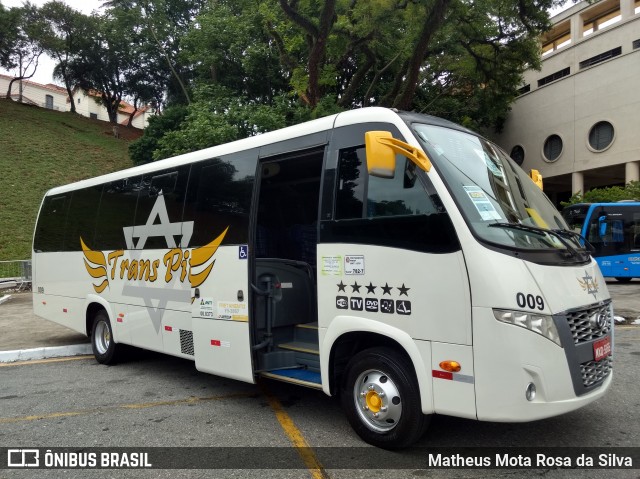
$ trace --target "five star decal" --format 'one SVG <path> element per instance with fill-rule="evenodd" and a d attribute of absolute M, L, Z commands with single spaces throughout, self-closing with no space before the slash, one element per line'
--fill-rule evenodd
<path fill-rule="evenodd" d="M 397 288 L 400 291 L 400 295 L 403 295 L 408 296 L 408 291 L 411 289 L 406 287 L 405 286 L 403 282 L 402 286 Z"/>
<path fill-rule="evenodd" d="M 366 295 L 376 295 L 376 290 L 382 289 L 382 296 L 387 295 L 391 297 L 387 298 L 377 298 L 354 296 L 349 297 L 342 295 L 336 296 L 336 308 L 343 310 L 363 311 L 363 309 L 368 312 L 379 312 L 383 314 L 411 315 L 412 309 L 411 301 L 404 299 L 393 299 L 393 291 L 398 290 L 398 296 L 404 296 L 409 297 L 409 292 L 411 288 L 402 283 L 402 285 L 397 287 L 391 286 L 386 281 L 384 285 L 376 286 L 370 281 L 368 285 L 364 284 L 360 284 L 356 281 L 346 284 L 342 280 L 336 284 L 339 293 L 347 294 L 347 287 L 351 288 L 351 294 L 361 294 L 360 289 L 364 286 L 367 290 Z"/>

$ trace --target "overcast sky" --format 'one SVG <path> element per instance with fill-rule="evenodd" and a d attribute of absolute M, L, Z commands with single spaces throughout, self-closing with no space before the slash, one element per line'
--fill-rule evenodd
<path fill-rule="evenodd" d="M 39 83 L 45 84 L 54 82 L 52 75 L 55 64 L 53 60 L 44 54 L 41 55 L 36 73 L 30 80 Z M 73 8 L 86 14 L 90 14 L 94 10 L 99 10 L 103 0 L 63 0 L 63 2 Z M 14 7 L 22 6 L 24 0 L 0 0 L 4 7 L 8 9 Z M 34 4 L 39 7 L 46 3 L 50 0 L 29 0 Z M 17 70 L 13 71 L 7 71 L 0 68 L 0 72 L 12 75 L 17 74 Z"/>

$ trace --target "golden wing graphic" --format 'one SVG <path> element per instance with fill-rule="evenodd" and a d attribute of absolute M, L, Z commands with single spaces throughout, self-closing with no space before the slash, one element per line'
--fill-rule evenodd
<path fill-rule="evenodd" d="M 588 282 L 580 279 L 578 279 L 578 282 L 583 290 L 588 290 L 589 286 Z"/>
<path fill-rule="evenodd" d="M 98 293 L 103 292 L 109 285 L 107 276 L 106 261 L 104 254 L 98 251 L 94 251 L 88 248 L 81 237 L 80 238 L 81 246 L 85 257 L 84 260 L 85 266 L 90 276 L 97 279 L 104 278 L 104 279 L 99 285 L 93 284 L 94 290 Z"/>
<path fill-rule="evenodd" d="M 216 252 L 223 240 L 229 228 L 228 226 L 218 237 L 208 244 L 199 248 L 194 248 L 191 253 L 190 262 L 190 269 L 189 278 L 192 288 L 196 288 L 203 284 L 208 277 L 215 263 L 215 260 L 200 272 L 194 273 L 194 268 L 199 268 L 209 262 Z"/>

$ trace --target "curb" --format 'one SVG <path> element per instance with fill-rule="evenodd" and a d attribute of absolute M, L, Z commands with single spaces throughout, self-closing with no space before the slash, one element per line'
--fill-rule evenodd
<path fill-rule="evenodd" d="M 91 344 L 79 344 L 75 345 L 54 347 L 46 347 L 0 352 L 0 363 L 15 362 L 15 361 L 34 360 L 80 355 L 93 354 Z"/>

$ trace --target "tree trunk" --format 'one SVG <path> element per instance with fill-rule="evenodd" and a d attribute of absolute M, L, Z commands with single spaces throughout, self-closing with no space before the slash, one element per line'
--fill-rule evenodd
<path fill-rule="evenodd" d="M 396 97 L 393 106 L 399 109 L 408 110 L 410 107 L 418 85 L 419 76 L 421 67 L 433 36 L 439 29 L 445 21 L 445 16 L 448 10 L 452 0 L 437 0 L 430 12 L 424 25 L 413 53 L 409 59 L 408 67 L 406 71 L 406 78 L 404 82 L 404 87 Z"/>

